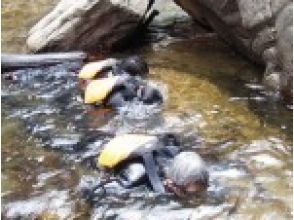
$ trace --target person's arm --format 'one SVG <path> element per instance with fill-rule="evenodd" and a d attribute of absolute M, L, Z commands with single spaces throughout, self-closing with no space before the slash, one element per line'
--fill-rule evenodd
<path fill-rule="evenodd" d="M 121 92 L 117 91 L 119 92 L 115 92 L 108 97 L 105 103 L 106 106 L 109 106 L 113 108 L 117 108 L 122 107 L 124 106 L 126 101 Z"/>
<path fill-rule="evenodd" d="M 152 152 L 146 152 L 142 155 L 146 171 L 146 175 L 147 173 L 148 178 L 153 189 L 156 193 L 160 193 L 161 194 L 165 193 L 165 189 L 163 184 L 161 180 L 156 166 Z"/>

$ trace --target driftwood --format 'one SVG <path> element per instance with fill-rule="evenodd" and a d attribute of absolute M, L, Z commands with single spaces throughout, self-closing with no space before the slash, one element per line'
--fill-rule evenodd
<path fill-rule="evenodd" d="M 44 66 L 49 65 L 53 65 L 65 62 L 76 61 L 82 61 L 86 59 L 87 58 L 87 54 L 83 52 L 70 52 L 68 53 L 55 53 L 33 54 L 8 54 L 2 53 L 1 58 L 1 69 L 4 70 L 10 70 L 23 68 L 36 67 Z"/>

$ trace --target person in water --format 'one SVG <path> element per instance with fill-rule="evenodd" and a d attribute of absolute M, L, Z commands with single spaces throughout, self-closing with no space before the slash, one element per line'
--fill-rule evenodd
<path fill-rule="evenodd" d="M 98 62 L 88 64 L 80 71 L 79 78 L 82 79 L 81 87 L 87 94 L 87 88 L 91 87 L 95 91 L 90 93 L 100 93 L 104 83 L 108 86 L 103 93 L 102 98 L 97 99 L 106 106 L 108 106 L 116 108 L 121 107 L 132 101 L 139 101 L 145 104 L 149 104 L 162 103 L 163 98 L 159 90 L 154 87 L 147 84 L 143 79 L 148 75 L 149 71 L 147 63 L 139 56 L 132 56 L 119 60 L 111 58 Z M 92 79 L 105 79 L 105 78 L 109 80 L 100 80 L 93 82 Z M 91 86 L 97 82 L 97 86 Z M 92 102 L 96 102 L 94 98 Z"/>
<path fill-rule="evenodd" d="M 147 159 L 155 161 L 149 161 L 149 167 L 151 163 L 155 168 L 147 167 L 146 161 L 141 158 L 126 160 L 114 169 L 115 177 L 108 182 L 98 184 L 92 191 L 92 199 L 97 195 L 108 195 L 119 194 L 123 192 L 131 191 L 135 188 L 144 186 L 148 188 L 152 187 L 154 191 L 161 193 L 169 192 L 178 196 L 179 197 L 184 197 L 190 195 L 196 195 L 206 190 L 208 186 L 209 174 L 204 161 L 197 153 L 190 151 L 185 151 L 181 152 L 178 142 L 174 135 L 170 134 L 158 138 L 157 146 L 152 153 L 153 157 Z M 150 175 L 151 169 L 153 169 L 157 172 L 151 175 L 157 175 L 158 179 L 154 176 L 150 178 Z M 160 187 L 153 187 L 157 185 L 162 185 L 163 189 L 162 191 Z M 159 180 L 161 182 L 155 182 Z"/>

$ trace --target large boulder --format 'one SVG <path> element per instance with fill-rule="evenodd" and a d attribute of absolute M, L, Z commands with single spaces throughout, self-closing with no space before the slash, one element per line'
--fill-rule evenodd
<path fill-rule="evenodd" d="M 205 25 L 207 25 L 214 29 L 224 40 L 242 53 L 256 63 L 261 64 L 265 66 L 265 76 L 264 81 L 267 86 L 277 93 L 283 92 L 284 97 L 288 96 L 292 97 L 292 65 L 293 61 L 292 48 L 293 48 L 292 35 L 293 26 L 292 22 L 293 4 L 291 0 L 174 0 L 179 5 L 195 19 Z"/>
<path fill-rule="evenodd" d="M 57 6 L 48 14 L 37 23 L 29 32 L 27 42 L 28 49 L 33 52 L 50 51 L 63 51 L 81 50 L 91 52 L 96 52 L 100 50 L 106 50 L 110 49 L 116 44 L 121 42 L 128 35 L 144 22 L 148 15 L 147 11 L 149 0 L 80 0 L 76 1 L 70 0 L 61 0 Z"/>

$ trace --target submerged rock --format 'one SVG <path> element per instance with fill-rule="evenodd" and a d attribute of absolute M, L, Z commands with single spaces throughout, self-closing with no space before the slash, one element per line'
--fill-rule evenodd
<path fill-rule="evenodd" d="M 229 1 L 223 0 L 218 1 L 208 0 L 186 1 L 180 0 L 176 0 L 176 2 L 195 19 L 204 25 L 209 26 L 217 32 L 224 40 L 242 53 L 256 63 L 261 64 L 266 66 L 265 75 L 265 84 L 267 84 L 276 92 L 282 92 L 284 96 L 288 96 L 292 97 L 292 67 L 293 59 L 292 50 L 293 46 L 292 39 L 293 24 L 292 23 L 293 3 L 289 0 L 260 0 L 256 1 L 240 0 L 233 0 Z"/>
<path fill-rule="evenodd" d="M 69 199 L 69 195 L 68 191 L 60 191 L 52 190 L 54 191 L 47 192 L 38 196 L 32 197 L 26 200 L 22 200 L 6 204 L 4 208 L 4 212 L 8 219 L 36 219 L 36 217 L 45 217 L 49 215 L 51 216 L 58 217 L 55 219 L 65 219 L 70 217 L 72 209 L 72 203 Z"/>
<path fill-rule="evenodd" d="M 139 26 L 144 23 L 144 21 L 147 16 L 149 7 L 148 6 L 149 0 L 133 0 L 129 1 L 121 0 L 91 0 L 93 1 L 86 0 L 76 1 L 66 0 L 62 0 L 55 8 L 35 25 L 29 32 L 27 43 L 28 49 L 35 52 L 44 51 L 70 51 L 79 49 L 85 51 L 96 51 L 100 49 L 108 49 L 121 41 Z"/>

